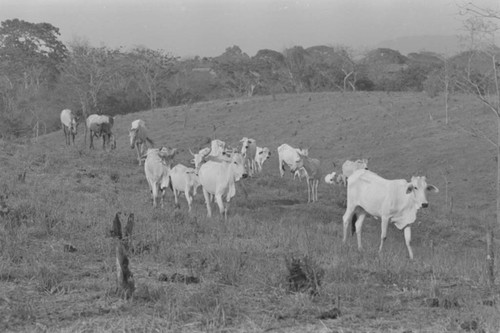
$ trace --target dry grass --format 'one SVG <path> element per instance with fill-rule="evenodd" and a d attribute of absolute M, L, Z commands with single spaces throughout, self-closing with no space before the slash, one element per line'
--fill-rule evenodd
<path fill-rule="evenodd" d="M 0 195 L 8 194 L 9 213 L 0 218 L 0 331 L 91 331 L 260 332 L 441 332 L 471 331 L 496 332 L 500 329 L 499 290 L 485 287 L 484 225 L 495 213 L 494 151 L 484 139 L 466 134 L 462 129 L 480 128 L 487 136 L 496 132 L 490 114 L 472 99 L 462 96 L 452 97 L 451 126 L 444 126 L 444 108 L 440 99 L 430 99 L 423 94 L 347 93 L 320 93 L 210 102 L 120 116 L 115 121 L 118 150 L 111 152 L 85 149 L 82 135 L 77 136 L 77 146 L 65 147 L 62 132 L 52 133 L 33 143 L 0 142 Z M 377 254 L 380 230 L 378 221 L 367 220 L 363 237 L 365 253 L 357 253 L 354 237 L 343 247 L 341 241 L 344 188 L 319 185 L 319 202 L 307 205 L 306 183 L 293 182 L 289 173 L 281 180 L 275 150 L 284 141 L 295 146 L 310 146 L 310 156 L 321 160 L 325 172 L 332 172 L 332 163 L 351 158 L 370 158 L 369 168 L 388 178 L 408 178 L 415 174 L 423 174 L 442 191 L 430 197 L 431 207 L 420 213 L 413 229 L 415 260 L 408 262 L 402 233 L 391 226 L 382 255 Z M 181 148 L 176 160 L 187 165 L 191 158 L 188 148 L 199 149 L 215 136 L 235 146 L 243 136 L 255 137 L 259 146 L 268 146 L 274 154 L 264 165 L 263 173 L 241 182 L 230 205 L 228 221 L 207 218 L 202 196 L 196 195 L 192 214 L 188 214 L 186 202 L 181 199 L 181 209 L 174 209 L 172 193 L 168 193 L 166 210 L 153 210 L 143 169 L 138 167 L 134 152 L 129 148 L 127 131 L 132 120 L 140 118 L 146 121 L 156 143 Z M 115 295 L 115 263 L 113 242 L 106 237 L 116 212 L 135 215 L 130 263 L 136 286 L 134 297 L 126 301 Z M 302 291 L 290 290 L 290 258 L 308 259 L 313 272 L 321 272 L 321 283 Z M 159 281 L 161 276 L 189 276 L 199 278 L 199 283 Z M 336 320 L 324 318 L 336 308 L 342 313 Z M 25 169 L 25 181 L 18 176 Z"/>

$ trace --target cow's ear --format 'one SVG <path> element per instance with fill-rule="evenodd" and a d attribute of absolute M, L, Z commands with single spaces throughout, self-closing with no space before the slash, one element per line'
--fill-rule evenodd
<path fill-rule="evenodd" d="M 409 184 L 407 188 L 407 189 L 406 193 L 409 194 L 413 191 L 414 187 L 413 184 Z"/>
<path fill-rule="evenodd" d="M 431 192 L 438 193 L 439 191 L 439 190 L 436 186 L 429 184 L 428 184 L 426 189 Z"/>

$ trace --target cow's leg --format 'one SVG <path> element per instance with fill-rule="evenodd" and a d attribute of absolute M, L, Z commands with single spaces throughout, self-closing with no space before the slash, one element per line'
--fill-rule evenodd
<path fill-rule="evenodd" d="M 174 198 L 175 206 L 176 208 L 180 208 L 180 206 L 178 201 L 179 191 L 174 188 L 172 188 L 174 194 Z"/>
<path fill-rule="evenodd" d="M 188 212 L 191 212 L 192 198 L 190 193 L 190 189 L 189 186 L 186 186 L 185 190 L 184 194 L 185 193 L 186 200 L 188 204 Z"/>
<path fill-rule="evenodd" d="M 280 156 L 279 157 L 279 166 L 280 176 L 283 177 L 284 175 L 284 169 L 283 162 Z"/>
<path fill-rule="evenodd" d="M 318 200 L 318 195 L 317 191 L 318 191 L 319 180 L 315 179 L 313 182 L 313 195 L 314 193 L 313 201 L 317 202 Z"/>
<path fill-rule="evenodd" d="M 385 240 L 387 236 L 387 231 L 389 222 L 389 218 L 385 216 L 382 216 L 381 219 L 381 240 L 379 250 L 379 254 L 382 250 L 383 246 Z"/>
<path fill-rule="evenodd" d="M 89 148 L 92 149 L 94 148 L 93 143 L 93 139 L 94 135 L 92 130 L 89 131 L 90 144 Z"/>
<path fill-rule="evenodd" d="M 413 252 L 411 246 L 411 228 L 412 227 L 408 226 L 404 228 L 404 233 L 405 241 L 408 251 L 410 260 L 411 259 L 413 259 Z"/>
<path fill-rule="evenodd" d="M 153 208 L 156 208 L 157 206 L 158 189 L 158 185 L 157 187 L 156 184 L 152 184 L 151 188 L 152 194 L 153 204 Z"/>
<path fill-rule="evenodd" d="M 345 212 L 343 216 L 343 242 L 344 244 L 347 240 L 347 235 L 349 227 L 349 223 L 350 223 L 353 216 L 354 215 L 355 207 L 352 207 L 348 204 Z"/>
<path fill-rule="evenodd" d="M 220 194 L 216 195 L 215 194 L 215 199 L 218 205 L 221 216 L 224 216 L 225 219 L 227 219 L 227 211 L 225 207 L 223 202 L 222 195 L 218 195 Z"/>
<path fill-rule="evenodd" d="M 312 202 L 311 201 L 311 191 L 312 193 L 311 183 L 309 178 L 307 178 L 307 179 L 306 183 L 307 181 L 308 193 L 308 203 Z"/>
<path fill-rule="evenodd" d="M 209 217 L 209 219 L 212 215 L 211 208 L 211 200 L 210 195 L 203 187 L 203 192 L 206 204 L 207 210 L 207 217 Z"/>
<path fill-rule="evenodd" d="M 75 134 L 74 133 L 70 134 L 72 135 L 72 142 L 74 146 L 75 137 Z"/>
<path fill-rule="evenodd" d="M 63 132 L 65 137 L 65 141 L 66 145 L 69 145 L 69 134 L 66 126 L 64 124 L 63 127 Z"/>
<path fill-rule="evenodd" d="M 141 153 L 138 142 L 135 142 L 135 146 L 137 154 L 137 157 L 139 164 L 140 167 L 142 163 L 141 158 Z"/>
<path fill-rule="evenodd" d="M 366 213 L 360 213 L 355 223 L 356 234 L 357 236 L 358 250 L 360 251 L 364 250 L 363 249 L 361 241 L 362 227 L 364 220 L 366 216 Z"/>

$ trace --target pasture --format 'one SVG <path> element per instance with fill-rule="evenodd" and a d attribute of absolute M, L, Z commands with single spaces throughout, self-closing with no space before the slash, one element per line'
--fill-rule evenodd
<path fill-rule="evenodd" d="M 11 211 L 0 219 L 0 331 L 46 331 L 299 332 L 497 332 L 500 328 L 500 290 L 487 287 L 485 263 L 485 223 L 495 219 L 496 148 L 483 137 L 496 138 L 496 121 L 490 112 L 470 96 L 452 96 L 450 102 L 450 123 L 446 126 L 444 104 L 440 97 L 432 99 L 421 93 L 359 93 L 310 93 L 212 101 L 115 117 L 116 151 L 103 151 L 99 142 L 94 151 L 84 147 L 83 126 L 79 127 L 74 146 L 66 146 L 62 130 L 44 136 L 31 143 L 0 142 L 0 191 Z M 276 149 L 282 143 L 309 148 L 309 156 L 320 159 L 324 175 L 338 169 L 345 159 L 369 158 L 369 169 L 388 179 L 410 179 L 412 175 L 425 175 L 441 192 L 428 195 L 430 207 L 420 210 L 412 229 L 415 260 L 409 262 L 402 232 L 390 225 L 383 252 L 379 256 L 380 221 L 368 217 L 363 228 L 364 252 L 358 254 L 355 237 L 349 237 L 346 246 L 342 246 L 342 221 L 346 188 L 319 183 L 319 201 L 308 205 L 306 180 L 294 181 L 289 171 L 280 179 Z M 132 120 L 143 118 L 157 147 L 163 145 L 180 149 L 174 161 L 189 165 L 191 152 L 206 146 L 214 136 L 235 147 L 243 136 L 255 138 L 259 147 L 269 147 L 272 154 L 260 174 L 239 181 L 236 196 L 230 203 L 227 222 L 220 218 L 215 204 L 213 219 L 207 219 L 201 187 L 194 199 L 192 213 L 188 215 L 185 197 L 180 197 L 180 209 L 174 209 L 173 194 L 168 189 L 165 209 L 153 209 L 143 166 L 138 167 L 136 151 L 130 148 L 128 133 Z M 115 294 L 115 251 L 108 233 L 115 214 L 120 210 L 122 224 L 132 212 L 135 217 L 130 264 L 137 292 L 127 301 Z M 287 266 L 300 259 L 316 279 L 304 288 L 293 287 Z M 497 230 L 496 259 L 500 256 Z"/>

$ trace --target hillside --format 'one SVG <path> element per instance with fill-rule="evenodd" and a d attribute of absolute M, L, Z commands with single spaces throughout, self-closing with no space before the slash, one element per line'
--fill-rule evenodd
<path fill-rule="evenodd" d="M 214 331 L 320 332 L 334 329 L 346 332 L 459 331 L 473 322 L 487 333 L 500 329 L 498 310 L 498 290 L 492 293 L 485 288 L 484 249 L 485 222 L 495 220 L 495 148 L 482 137 L 495 138 L 495 118 L 480 103 L 468 96 L 451 96 L 448 126 L 441 97 L 432 99 L 423 94 L 362 92 L 301 94 L 222 100 L 123 115 L 115 117 L 116 150 L 109 152 L 84 148 L 84 137 L 79 132 L 76 146 L 65 147 L 62 131 L 49 134 L 28 145 L 0 142 L 1 180 L 0 194 L 7 194 L 11 213 L 0 219 L 0 329 L 21 331 L 44 327 L 52 331 L 115 330 L 126 328 L 140 330 L 166 330 L 179 332 Z M 276 148 L 285 142 L 295 146 L 310 147 L 310 156 L 320 159 L 325 174 L 338 169 L 345 159 L 369 158 L 369 169 L 388 179 L 425 175 L 441 192 L 428 195 L 430 207 L 419 212 L 412 230 L 415 261 L 408 261 L 402 233 L 391 225 L 382 255 L 378 256 L 380 222 L 369 218 L 363 226 L 364 253 L 357 253 L 355 237 L 349 237 L 347 246 L 341 244 L 345 188 L 320 183 L 318 203 L 307 204 L 306 183 L 279 176 Z M 135 153 L 128 144 L 128 127 L 138 117 L 145 121 L 157 146 L 178 147 L 177 161 L 187 165 L 191 159 L 190 150 L 199 150 L 215 137 L 236 148 L 242 136 L 256 138 L 258 146 L 268 146 L 273 154 L 259 175 L 239 182 L 236 197 L 231 200 L 228 221 L 208 219 L 200 188 L 190 216 L 183 197 L 180 209 L 174 209 L 172 193 L 167 193 L 166 208 L 153 210 L 143 168 L 138 166 Z M 134 252 L 129 259 L 138 293 L 133 300 L 123 301 L 114 294 L 114 249 L 106 235 L 117 210 L 123 213 L 122 223 L 131 212 L 135 215 Z M 315 293 L 291 291 L 285 259 L 307 256 L 314 264 L 322 280 Z M 193 284 L 158 281 L 161 274 L 186 273 L 198 277 L 201 283 Z M 323 315 L 337 306 L 343 314 L 336 319 Z M 73 254 L 64 250 L 67 243 L 78 249 Z M 18 180 L 25 169 L 26 181 Z"/>

